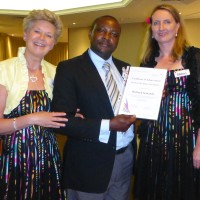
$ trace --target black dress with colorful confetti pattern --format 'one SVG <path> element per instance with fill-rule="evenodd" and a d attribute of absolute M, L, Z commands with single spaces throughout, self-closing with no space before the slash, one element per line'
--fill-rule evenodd
<path fill-rule="evenodd" d="M 0 146 L 0 199 L 11 200 L 50 200 L 60 200 L 65 199 L 61 187 L 61 170 L 62 164 L 57 142 L 53 130 L 39 126 L 35 125 L 16 131 L 10 135 L 2 136 L 0 138 L 1 145 Z M 35 112 L 44 111 L 50 111 L 50 100 L 47 93 L 44 91 L 27 91 L 25 96 L 21 100 L 19 105 L 8 115 L 3 116 L 6 118 L 12 118 L 21 116 Z"/>
<path fill-rule="evenodd" d="M 200 200 L 200 170 L 193 167 L 193 151 L 195 147 L 199 127 L 200 89 L 199 80 L 200 74 L 200 50 L 192 47 L 184 54 L 182 62 L 184 69 L 189 69 L 191 75 L 179 77 L 175 77 L 176 70 L 167 71 L 166 85 L 167 93 L 166 97 L 161 100 L 159 115 L 157 121 L 143 120 L 138 130 L 140 141 L 134 183 L 134 198 L 138 200 Z M 155 66 L 156 62 L 151 62 L 148 66 Z"/>

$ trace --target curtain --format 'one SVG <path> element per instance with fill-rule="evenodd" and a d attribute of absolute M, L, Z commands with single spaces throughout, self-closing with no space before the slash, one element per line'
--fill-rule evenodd
<path fill-rule="evenodd" d="M 2 60 L 6 59 L 6 45 L 7 35 L 4 33 L 0 33 L 0 60 Z"/>
<path fill-rule="evenodd" d="M 51 51 L 45 56 L 45 60 L 57 66 L 58 62 L 62 61 L 63 60 L 67 60 L 68 58 L 68 43 L 65 43 L 61 42 L 63 43 L 57 43 Z"/>

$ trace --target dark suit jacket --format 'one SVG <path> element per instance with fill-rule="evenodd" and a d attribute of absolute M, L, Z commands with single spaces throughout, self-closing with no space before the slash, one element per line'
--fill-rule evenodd
<path fill-rule="evenodd" d="M 99 74 L 89 56 L 88 51 L 87 51 L 82 55 L 59 63 L 57 68 L 54 85 L 52 108 L 53 111 L 65 111 L 69 120 L 64 128 L 60 128 L 57 132 L 67 135 L 68 139 L 64 149 L 64 169 L 63 180 L 64 188 L 70 188 L 75 190 L 93 193 L 101 193 L 106 190 L 110 179 L 115 156 L 116 142 L 116 132 L 111 133 L 108 144 L 106 144 L 99 142 L 99 136 L 101 121 L 103 119 L 110 119 L 114 116 L 107 92 Z M 121 74 L 122 72 L 122 67 L 128 66 L 129 64 L 114 58 L 113 61 Z M 79 107 L 82 113 L 86 119 L 75 118 L 74 114 Z"/>

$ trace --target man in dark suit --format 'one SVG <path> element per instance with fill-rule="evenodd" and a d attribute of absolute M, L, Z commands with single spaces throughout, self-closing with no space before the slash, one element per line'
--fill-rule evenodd
<path fill-rule="evenodd" d="M 106 79 L 107 73 L 105 73 L 103 66 L 105 62 L 109 63 L 113 78 L 118 89 L 117 106 L 123 91 L 124 81 L 122 77 L 122 72 L 129 64 L 115 58 L 111 56 L 118 44 L 121 28 L 118 21 L 113 16 L 103 16 L 96 19 L 92 25 L 89 33 L 89 37 L 91 45 L 89 49 L 80 56 L 59 63 L 57 69 L 54 85 L 52 108 L 55 111 L 63 111 L 67 113 L 68 121 L 65 127 L 59 129 L 59 133 L 69 136 L 64 149 L 64 158 L 63 185 L 68 194 L 68 200 L 108 200 L 112 199 L 121 200 L 128 200 L 129 194 L 130 182 L 133 165 L 133 152 L 132 141 L 134 137 L 133 128 L 133 124 L 136 120 L 135 116 L 123 115 L 117 115 L 111 104 L 111 97 L 108 96 Z M 74 116 L 78 107 L 84 119 Z"/>

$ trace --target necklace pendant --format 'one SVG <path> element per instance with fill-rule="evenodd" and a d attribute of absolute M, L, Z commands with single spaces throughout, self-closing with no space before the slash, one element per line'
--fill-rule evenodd
<path fill-rule="evenodd" d="M 29 78 L 32 83 L 33 81 L 33 83 L 37 81 L 39 79 L 35 76 L 30 76 Z"/>

